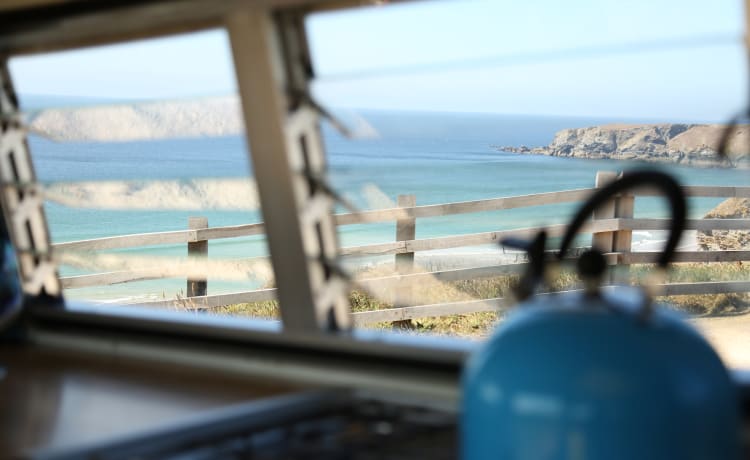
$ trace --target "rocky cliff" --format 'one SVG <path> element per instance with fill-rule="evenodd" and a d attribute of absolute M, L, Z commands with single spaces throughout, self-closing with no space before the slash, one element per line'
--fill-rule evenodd
<path fill-rule="evenodd" d="M 516 147 L 496 147 L 498 150 L 526 154 L 539 154 L 562 157 L 629 160 L 676 163 L 697 166 L 728 166 L 729 162 L 724 162 L 717 159 L 716 153 L 725 125 L 689 124 L 659 124 L 643 125 L 611 124 L 584 128 L 566 129 L 558 132 L 549 146 L 530 148 L 526 146 Z M 728 145 L 733 161 L 744 165 L 750 162 L 750 125 L 741 125 L 734 130 Z"/>
<path fill-rule="evenodd" d="M 696 241 L 700 249 L 705 250 L 732 250 L 747 249 L 750 245 L 750 232 L 738 230 L 711 230 L 706 232 L 702 231 L 697 232 Z M 750 217 L 750 199 L 742 198 L 729 198 L 721 203 L 705 215 L 704 218 L 721 219 L 746 219 Z"/>

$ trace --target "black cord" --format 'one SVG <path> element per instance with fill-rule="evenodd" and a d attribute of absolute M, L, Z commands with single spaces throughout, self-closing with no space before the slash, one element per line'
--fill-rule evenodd
<path fill-rule="evenodd" d="M 560 261 L 564 257 L 574 238 L 584 223 L 595 210 L 618 194 L 633 188 L 643 186 L 651 186 L 660 190 L 666 197 L 670 206 L 672 217 L 669 228 L 670 234 L 664 249 L 660 255 L 657 263 L 661 268 L 666 268 L 673 256 L 686 225 L 687 205 L 685 196 L 678 182 L 670 175 L 662 172 L 649 170 L 638 170 L 624 173 L 621 178 L 600 189 L 590 197 L 588 201 L 581 207 L 568 227 L 561 244 L 557 257 Z"/>

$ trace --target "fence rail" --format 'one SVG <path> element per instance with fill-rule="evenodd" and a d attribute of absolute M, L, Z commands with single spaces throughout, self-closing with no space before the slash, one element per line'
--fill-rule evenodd
<path fill-rule="evenodd" d="M 346 225 L 395 221 L 404 215 L 415 218 L 435 217 L 467 213 L 474 213 L 581 201 L 597 189 L 587 188 L 567 191 L 552 192 L 460 202 L 365 211 L 358 213 L 339 214 L 335 216 L 337 225 Z M 184 230 L 135 234 L 57 243 L 52 246 L 60 250 L 98 250 L 131 248 L 167 244 L 183 244 L 197 241 L 258 235 L 265 233 L 264 223 L 253 223 L 241 225 L 217 227 L 197 230 Z M 750 198 L 750 187 L 714 186 L 684 186 L 683 189 L 688 196 L 718 198 Z M 645 188 L 635 191 L 634 196 L 658 196 L 659 192 Z"/>
<path fill-rule="evenodd" d="M 342 248 L 340 253 L 345 256 L 371 256 L 394 255 L 408 267 L 398 270 L 400 274 L 360 281 L 363 287 L 374 289 L 390 288 L 403 290 L 424 280 L 453 281 L 482 278 L 518 273 L 527 266 L 523 262 L 484 267 L 434 271 L 426 273 L 409 273 L 409 264 L 416 252 L 491 244 L 509 236 L 527 237 L 536 233 L 540 228 L 527 228 L 419 239 L 413 237 L 417 219 L 468 213 L 475 213 L 582 201 L 597 188 L 581 189 L 430 205 L 410 205 L 414 201 L 409 197 L 400 200 L 401 207 L 335 215 L 337 225 L 389 222 L 397 222 L 396 241 Z M 618 197 L 609 207 L 599 211 L 582 231 L 593 234 L 593 240 L 607 252 L 607 260 L 609 265 L 626 265 L 652 263 L 656 257 L 653 252 L 630 252 L 631 232 L 668 229 L 669 219 L 633 218 L 633 200 L 637 197 L 657 196 L 658 192 L 643 187 L 630 195 Z M 92 251 L 143 247 L 172 244 L 184 244 L 194 248 L 211 240 L 261 235 L 266 231 L 263 223 L 126 235 L 53 244 L 55 251 L 75 250 Z M 423 317 L 497 310 L 504 303 L 502 298 L 472 301 L 450 302 L 430 305 L 411 305 L 392 309 L 354 313 L 355 323 L 394 321 Z M 155 307 L 178 306 L 197 309 L 208 309 L 238 303 L 268 301 L 276 298 L 275 288 L 225 294 L 192 296 L 184 299 L 147 302 Z M 62 278 L 63 287 L 70 289 L 162 278 L 160 274 L 152 269 L 79 275 Z M 750 281 L 723 281 L 670 284 L 661 286 L 664 295 L 682 295 L 750 292 Z M 738 262 L 750 260 L 750 251 L 728 250 L 724 251 L 686 251 L 677 253 L 675 262 Z M 684 186 L 687 196 L 721 198 L 750 198 L 750 187 L 704 186 Z M 725 230 L 750 230 L 750 219 L 689 219 L 687 229 L 702 231 Z M 565 230 L 565 225 L 552 225 L 545 228 L 550 236 L 561 236 Z M 613 173 L 598 173 L 597 186 L 612 178 Z"/>

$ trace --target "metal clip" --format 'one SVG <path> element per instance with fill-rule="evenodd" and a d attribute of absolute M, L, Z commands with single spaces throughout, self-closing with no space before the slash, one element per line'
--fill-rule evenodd
<path fill-rule="evenodd" d="M 306 170 L 301 171 L 301 172 L 307 180 L 314 184 L 321 191 L 332 198 L 336 202 L 340 204 L 353 214 L 359 215 L 361 211 L 347 199 L 345 198 L 333 188 L 323 175 L 313 173 L 312 171 Z"/>
<path fill-rule="evenodd" d="M 306 105 L 312 109 L 321 117 L 327 120 L 340 134 L 349 139 L 354 139 L 357 137 L 355 132 L 347 126 L 322 105 L 315 100 L 309 93 L 291 88 L 288 92 L 291 99 L 294 100 L 297 105 Z"/>

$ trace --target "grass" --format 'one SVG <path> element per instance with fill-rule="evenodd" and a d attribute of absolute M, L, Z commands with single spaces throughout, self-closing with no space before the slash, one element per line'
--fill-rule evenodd
<path fill-rule="evenodd" d="M 750 307 L 750 294 L 742 293 L 732 293 L 728 294 L 706 294 L 664 297 L 659 299 L 670 303 L 677 309 L 696 316 L 712 316 L 743 313 Z M 671 283 L 679 283 L 744 280 L 750 279 L 750 264 L 739 262 L 729 262 L 727 263 L 692 263 L 674 264 L 669 272 L 667 281 Z M 636 280 L 642 279 L 653 266 L 638 265 L 631 268 L 631 273 Z"/>
<path fill-rule="evenodd" d="M 277 301 L 263 301 L 261 302 L 256 302 L 235 304 L 217 308 L 210 311 L 220 315 L 249 316 L 258 318 L 273 319 L 279 319 L 279 309 Z"/>
<path fill-rule="evenodd" d="M 501 297 L 508 298 L 512 287 L 518 278 L 515 274 L 496 277 L 440 283 L 421 283 L 411 288 L 422 304 Z M 480 338 L 489 334 L 497 322 L 502 319 L 502 313 L 482 312 L 470 314 L 415 319 L 399 323 L 395 327 L 409 333 L 427 332 L 459 336 Z M 750 306 L 750 294 L 740 293 L 736 294 L 699 295 L 665 297 L 658 300 L 667 302 L 677 309 L 696 316 L 736 314 L 747 311 Z M 668 283 L 741 280 L 750 279 L 750 264 L 738 263 L 715 263 L 709 264 L 674 264 L 668 275 Z M 274 301 L 265 301 L 232 305 L 212 310 L 216 314 L 248 316 L 279 319 L 278 303 Z M 352 312 L 360 312 L 394 308 L 394 304 L 360 290 L 353 290 L 349 296 Z M 562 271 L 550 282 L 553 290 L 575 289 L 579 284 L 574 274 L 569 271 Z M 635 265 L 630 268 L 631 283 L 642 282 L 654 268 L 649 265 Z M 367 328 L 394 329 L 394 322 L 368 324 Z M 383 276 L 383 272 L 377 273 L 367 272 L 366 277 Z"/>

